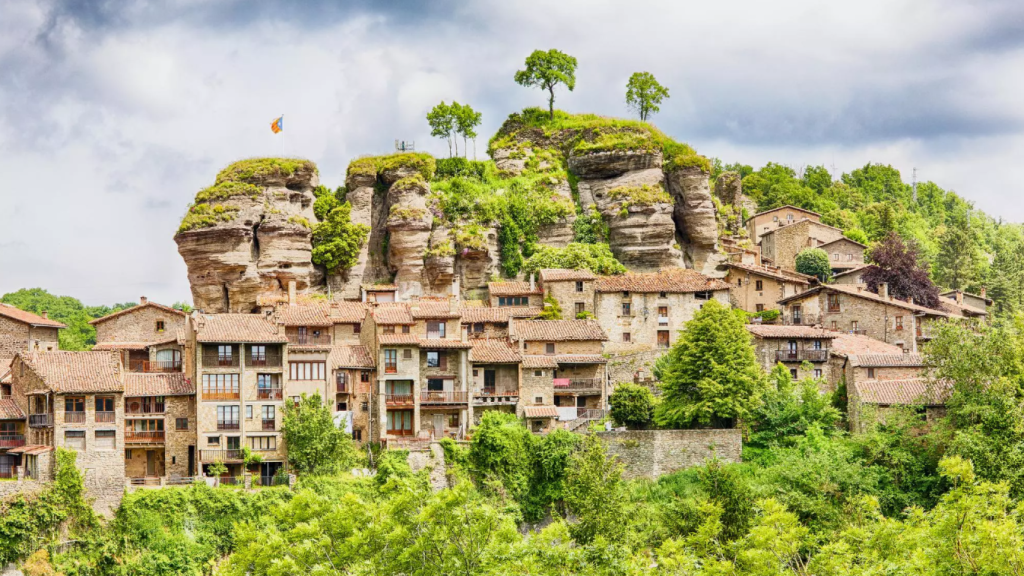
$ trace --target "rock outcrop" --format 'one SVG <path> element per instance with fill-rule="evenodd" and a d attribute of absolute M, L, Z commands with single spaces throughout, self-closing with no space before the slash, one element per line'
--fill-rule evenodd
<path fill-rule="evenodd" d="M 388 213 L 387 225 L 388 237 L 387 261 L 389 270 L 396 275 L 394 281 L 398 288 L 399 295 L 404 298 L 411 298 L 424 295 L 424 254 L 428 248 L 434 217 L 432 211 L 427 208 L 426 198 L 430 187 L 418 174 L 401 177 L 396 173 L 390 179 L 392 183 L 387 193 Z"/>
<path fill-rule="evenodd" d="M 743 194 L 742 189 L 742 180 L 738 172 L 730 171 L 721 173 L 715 182 L 714 193 L 722 203 L 732 205 L 737 213 L 741 214 L 743 210 L 747 211 L 748 215 L 756 214 L 757 208 L 756 202 Z"/>
<path fill-rule="evenodd" d="M 715 208 L 710 189 L 708 173 L 697 167 L 687 166 L 674 169 L 667 174 L 668 189 L 675 201 L 675 221 L 679 235 L 686 247 L 686 259 L 689 266 L 705 274 L 717 277 L 722 274 L 716 269 L 722 259 L 717 249 L 718 230 Z"/>
<path fill-rule="evenodd" d="M 286 294 L 290 282 L 294 281 L 298 290 L 305 291 L 324 280 L 311 261 L 310 223 L 315 221 L 312 206 L 315 199 L 312 191 L 320 183 L 316 166 L 310 161 L 281 159 L 252 159 L 233 164 L 219 174 L 215 185 L 198 193 L 175 238 L 179 251 L 186 264 L 195 307 L 209 313 L 254 311 L 261 297 Z"/>

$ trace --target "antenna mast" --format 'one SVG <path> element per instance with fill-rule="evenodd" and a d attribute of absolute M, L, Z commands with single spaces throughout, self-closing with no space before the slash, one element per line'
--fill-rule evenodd
<path fill-rule="evenodd" d="M 915 166 L 913 169 L 913 176 L 912 185 L 913 195 L 913 199 L 916 204 L 917 200 L 917 185 L 916 172 L 917 170 Z"/>

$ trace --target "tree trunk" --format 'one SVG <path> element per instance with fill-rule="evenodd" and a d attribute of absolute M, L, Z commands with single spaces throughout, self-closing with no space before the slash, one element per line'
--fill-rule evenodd
<path fill-rule="evenodd" d="M 457 136 L 458 134 L 456 133 L 453 138 L 453 139 L 455 143 L 455 156 L 458 156 L 457 140 Z"/>
<path fill-rule="evenodd" d="M 554 100 L 553 85 L 549 86 L 549 116 L 552 121 L 553 119 L 553 104 Z"/>
<path fill-rule="evenodd" d="M 452 139 L 450 135 L 449 135 L 447 139 L 449 146 L 449 156 L 451 159 L 452 155 Z"/>

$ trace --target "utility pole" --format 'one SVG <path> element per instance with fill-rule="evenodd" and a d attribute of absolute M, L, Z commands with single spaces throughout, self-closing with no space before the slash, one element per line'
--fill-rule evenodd
<path fill-rule="evenodd" d="M 913 169 L 912 184 L 913 195 L 913 199 L 916 204 L 917 201 L 917 185 L 916 172 L 917 170 L 915 166 Z"/>

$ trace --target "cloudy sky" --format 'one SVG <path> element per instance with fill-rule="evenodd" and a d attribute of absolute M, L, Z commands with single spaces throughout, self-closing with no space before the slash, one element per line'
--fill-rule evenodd
<path fill-rule="evenodd" d="M 395 139 L 414 140 L 420 149 L 447 155 L 445 143 L 431 139 L 423 115 L 441 99 L 468 102 L 484 113 L 477 154 L 484 155 L 487 138 L 511 111 L 545 103 L 543 93 L 514 85 L 512 76 L 532 49 L 558 48 L 579 58 L 576 91 L 558 93 L 557 106 L 569 111 L 625 116 L 624 85 L 632 71 L 651 71 L 672 93 L 654 122 L 705 155 L 759 166 L 770 159 L 797 167 L 819 163 L 842 172 L 870 162 L 883 162 L 955 190 L 990 214 L 1024 222 L 1024 198 L 1017 191 L 1024 175 L 1024 4 L 1018 0 L 864 0 L 854 3 L 811 0 L 685 2 L 679 0 L 612 2 L 585 0 L 490 2 L 195 0 L 3 0 L 0 4 L 0 293 L 37 285 L 96 305 L 148 297 L 167 303 L 190 299 L 185 267 L 171 237 L 195 191 L 212 183 L 217 170 L 233 160 L 260 155 L 304 156 L 318 162 L 325 185 L 342 185 L 345 167 L 354 156 L 391 151 Z M 284 113 L 285 132 L 273 136 L 268 124 Z"/>

